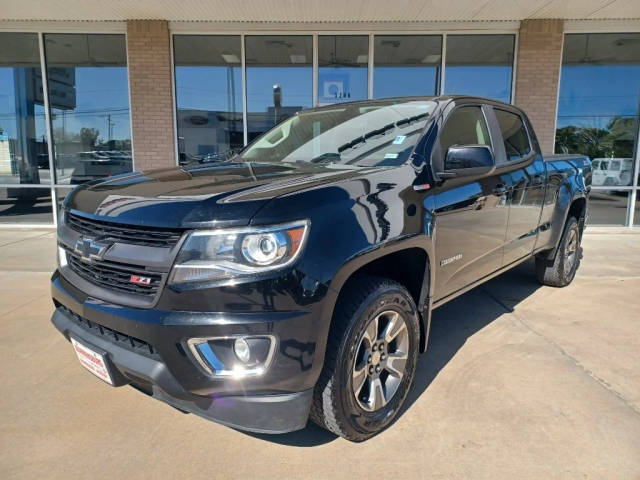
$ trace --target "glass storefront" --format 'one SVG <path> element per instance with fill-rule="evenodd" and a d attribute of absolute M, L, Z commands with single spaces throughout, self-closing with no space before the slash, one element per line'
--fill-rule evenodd
<path fill-rule="evenodd" d="M 174 54 L 178 147 L 180 163 L 199 162 L 228 158 L 234 152 L 243 148 L 244 140 L 242 90 L 241 37 L 237 35 L 206 36 L 202 35 L 175 35 L 174 40 Z"/>
<path fill-rule="evenodd" d="M 132 171 L 131 136 L 125 35 L 75 34 L 44 34 L 48 89 L 51 117 L 56 184 L 78 184 L 95 179 Z"/>
<path fill-rule="evenodd" d="M 132 171 L 131 132 L 125 34 L 48 34 L 0 32 L 0 224 L 54 224 L 52 186 L 57 185 L 72 185 L 99 178 Z M 47 85 L 49 113 L 46 107 L 44 81 Z M 42 72 L 41 65 L 44 60 L 47 72 Z M 68 193 L 69 187 L 56 191 Z M 46 51 L 40 51 L 41 41 Z M 54 154 L 51 162 L 49 157 L 51 150 Z"/>
<path fill-rule="evenodd" d="M 37 34 L 27 33 L 0 33 L 0 184 L 50 184 L 49 164 L 41 69 Z"/>
<path fill-rule="evenodd" d="M 515 35 L 497 35 L 489 34 L 487 35 L 447 35 L 446 44 L 445 83 L 444 92 L 448 94 L 467 94 L 497 99 L 510 104 L 515 44 Z"/>
<path fill-rule="evenodd" d="M 637 174 L 638 126 L 640 115 L 640 33 L 565 34 L 559 96 L 555 151 L 559 153 L 577 153 L 590 156 L 593 163 L 593 183 L 592 206 L 589 222 L 594 225 L 625 225 L 628 217 L 627 209 L 631 208 L 629 187 L 637 188 Z"/>
<path fill-rule="evenodd" d="M 436 95 L 440 90 L 440 75 L 442 52 L 442 37 L 438 35 L 376 35 L 374 42 L 374 98 L 420 95 Z"/>
<path fill-rule="evenodd" d="M 252 140 L 276 124 L 303 109 L 313 106 L 313 36 L 279 36 L 245 36 L 246 76 L 247 127 L 248 141 Z"/>
<path fill-rule="evenodd" d="M 365 35 L 323 35 L 318 37 L 318 104 L 321 105 L 367 99 L 368 95 L 368 72 L 369 50 L 369 37 Z"/>

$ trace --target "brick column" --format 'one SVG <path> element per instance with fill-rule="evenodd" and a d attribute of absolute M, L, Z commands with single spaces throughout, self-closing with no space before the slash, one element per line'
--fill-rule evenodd
<path fill-rule="evenodd" d="M 127 22 L 127 42 L 130 88 L 134 167 L 138 170 L 176 166 L 175 141 L 171 79 L 171 60 L 168 21 L 145 21 L 133 20 Z"/>
<path fill-rule="evenodd" d="M 555 130 L 557 110 L 558 83 L 561 61 L 563 38 L 563 21 L 552 19 L 523 20 L 519 32 L 517 65 L 515 89 L 515 104 L 525 110 L 531 121 L 536 132 L 539 142 L 544 153 L 553 153 L 555 138 Z"/>

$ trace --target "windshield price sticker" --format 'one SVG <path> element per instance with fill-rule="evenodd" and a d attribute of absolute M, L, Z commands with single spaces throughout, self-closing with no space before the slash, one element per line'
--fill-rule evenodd
<path fill-rule="evenodd" d="M 396 144 L 401 144 L 405 141 L 406 137 L 405 135 L 398 135 L 400 136 L 396 136 L 392 143 L 398 145 Z"/>

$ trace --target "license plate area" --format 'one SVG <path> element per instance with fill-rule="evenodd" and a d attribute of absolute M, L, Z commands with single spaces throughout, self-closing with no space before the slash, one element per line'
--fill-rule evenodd
<path fill-rule="evenodd" d="M 114 386 L 114 382 L 107 363 L 105 354 L 101 353 L 72 337 L 70 339 L 75 352 L 81 365 L 96 376 L 110 385 Z"/>

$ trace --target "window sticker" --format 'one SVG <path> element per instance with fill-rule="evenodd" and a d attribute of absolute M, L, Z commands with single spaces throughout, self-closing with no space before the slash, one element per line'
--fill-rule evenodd
<path fill-rule="evenodd" d="M 405 141 L 406 137 L 405 135 L 398 135 L 400 136 L 396 136 L 392 143 L 396 145 L 401 144 Z"/>
<path fill-rule="evenodd" d="M 396 153 L 387 153 L 386 155 L 385 153 L 384 159 L 394 159 L 398 158 L 398 154 Z"/>

